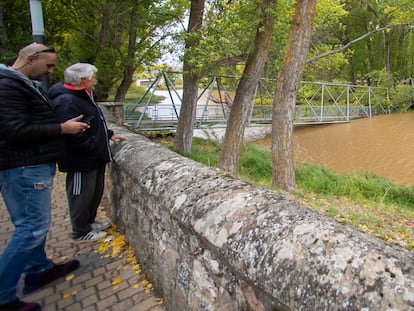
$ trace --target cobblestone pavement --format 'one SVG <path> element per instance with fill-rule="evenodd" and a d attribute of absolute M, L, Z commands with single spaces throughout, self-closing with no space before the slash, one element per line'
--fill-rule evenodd
<path fill-rule="evenodd" d="M 25 301 L 33 301 L 41 304 L 44 311 L 81 311 L 165 311 L 162 300 L 146 287 L 142 274 L 137 272 L 133 265 L 128 263 L 126 256 L 119 256 L 112 258 L 99 251 L 100 242 L 90 242 L 78 244 L 73 244 L 70 237 L 71 227 L 68 212 L 64 183 L 64 175 L 58 172 L 54 181 L 52 197 L 52 224 L 47 240 L 47 254 L 54 262 L 59 263 L 74 258 L 80 260 L 81 266 L 73 274 L 66 278 L 58 279 L 39 290 L 21 298 Z M 2 253 L 14 229 L 9 219 L 8 213 L 2 200 L 0 200 L 0 253 Z"/>

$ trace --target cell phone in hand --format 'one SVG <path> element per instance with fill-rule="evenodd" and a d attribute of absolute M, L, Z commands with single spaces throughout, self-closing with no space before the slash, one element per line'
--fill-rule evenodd
<path fill-rule="evenodd" d="M 90 123 L 95 117 L 94 115 L 91 115 L 83 117 L 83 119 L 81 121 L 85 123 L 90 124 Z"/>

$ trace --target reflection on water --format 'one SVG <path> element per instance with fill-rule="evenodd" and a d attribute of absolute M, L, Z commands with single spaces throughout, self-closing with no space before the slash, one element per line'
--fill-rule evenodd
<path fill-rule="evenodd" d="M 414 111 L 409 111 L 408 113 L 376 116 L 370 119 L 366 118 L 352 121 L 351 123 L 314 126 L 310 127 L 295 128 L 294 132 L 295 150 L 295 158 L 297 162 L 308 161 L 319 164 L 339 172 L 350 172 L 354 171 L 369 172 L 385 177 L 397 183 L 404 184 L 414 184 Z"/>

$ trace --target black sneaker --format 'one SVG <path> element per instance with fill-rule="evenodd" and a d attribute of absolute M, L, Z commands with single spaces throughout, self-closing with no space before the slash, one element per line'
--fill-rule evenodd
<path fill-rule="evenodd" d="M 56 264 L 50 269 L 44 272 L 39 273 L 35 274 L 26 275 L 25 279 L 25 283 L 23 291 L 25 295 L 30 293 L 40 288 L 53 281 L 70 273 L 78 268 L 80 264 L 78 260 L 71 260 L 67 262 L 62 264 Z"/>
<path fill-rule="evenodd" d="M 10 302 L 6 304 L 0 305 L 0 311 L 38 311 L 42 310 L 40 305 L 36 303 L 32 303 L 21 301 L 18 299 L 15 300 Z"/>

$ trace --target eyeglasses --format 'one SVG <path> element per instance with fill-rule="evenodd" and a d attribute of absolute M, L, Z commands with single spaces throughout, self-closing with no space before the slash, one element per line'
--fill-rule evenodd
<path fill-rule="evenodd" d="M 49 47 L 49 48 L 38 51 L 34 53 L 33 52 L 33 56 L 35 56 L 42 53 L 56 53 L 55 49 L 53 47 Z"/>

